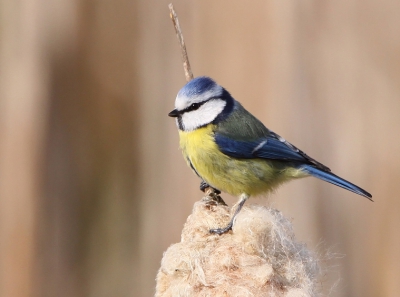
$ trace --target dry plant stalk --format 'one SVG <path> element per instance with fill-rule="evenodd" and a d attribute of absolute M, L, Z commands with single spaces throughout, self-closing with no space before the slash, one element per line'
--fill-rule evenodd
<path fill-rule="evenodd" d="M 178 40 L 180 44 L 184 70 L 186 79 L 187 83 L 188 82 L 194 78 L 193 73 L 192 73 L 189 61 L 186 48 L 184 41 L 183 35 L 181 30 L 178 18 L 176 14 L 173 6 L 171 2 L 168 7 L 169 7 L 170 13 L 170 17 L 173 22 L 175 30 Z"/>

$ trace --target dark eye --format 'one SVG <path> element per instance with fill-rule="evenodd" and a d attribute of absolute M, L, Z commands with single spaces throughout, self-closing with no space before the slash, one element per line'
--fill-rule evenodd
<path fill-rule="evenodd" d="M 202 105 L 198 103 L 194 103 L 190 106 L 190 110 L 196 110 Z"/>

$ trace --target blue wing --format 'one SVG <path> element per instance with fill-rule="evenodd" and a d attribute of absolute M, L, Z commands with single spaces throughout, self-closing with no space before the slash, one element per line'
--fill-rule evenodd
<path fill-rule="evenodd" d="M 310 157 L 302 151 L 275 133 L 266 128 L 263 124 L 248 112 L 237 102 L 235 102 L 235 108 L 228 118 L 218 124 L 214 132 L 215 141 L 221 152 L 233 158 L 244 159 L 251 159 L 256 158 L 292 162 L 292 165 L 315 177 L 346 189 L 372 200 L 370 193 L 332 173 L 329 168 Z"/>
<path fill-rule="evenodd" d="M 270 130 L 270 134 L 255 141 L 242 141 L 234 140 L 221 134 L 215 134 L 215 140 L 220 150 L 225 154 L 232 157 L 245 159 L 258 158 L 276 160 L 295 162 L 298 168 L 303 170 L 309 174 L 320 179 L 348 190 L 363 196 L 371 200 L 372 195 L 361 188 L 342 178 L 332 173 L 329 168 L 313 159 L 297 148 Z"/>
<path fill-rule="evenodd" d="M 313 159 L 275 133 L 269 130 L 269 135 L 259 138 L 260 139 L 250 141 L 238 140 L 233 139 L 223 134 L 215 133 L 215 140 L 222 153 L 235 158 L 242 158 L 246 159 L 257 158 L 287 161 L 311 164 L 325 171 L 330 171 L 329 168 Z"/>

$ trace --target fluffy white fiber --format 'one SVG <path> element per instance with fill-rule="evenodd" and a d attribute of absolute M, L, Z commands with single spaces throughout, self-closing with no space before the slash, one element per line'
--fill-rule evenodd
<path fill-rule="evenodd" d="M 209 229 L 226 226 L 231 216 L 230 208 L 205 198 L 194 205 L 193 212 L 188 218 L 181 235 L 181 242 L 171 245 L 164 254 L 159 272 L 157 276 L 156 297 L 183 296 L 283 296 L 287 297 L 316 296 L 316 278 L 318 270 L 317 261 L 304 244 L 296 242 L 291 223 L 277 210 L 257 205 L 251 205 L 244 207 L 237 217 L 232 231 L 222 235 L 209 234 Z"/>

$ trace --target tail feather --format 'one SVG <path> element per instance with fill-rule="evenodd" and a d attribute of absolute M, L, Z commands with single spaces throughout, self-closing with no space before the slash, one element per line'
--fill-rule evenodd
<path fill-rule="evenodd" d="M 302 165 L 301 168 L 302 170 L 315 177 L 330 183 L 348 190 L 365 197 L 372 201 L 372 195 L 366 191 L 350 182 L 345 180 L 334 174 L 330 172 L 324 171 L 315 167 L 311 165 Z"/>

